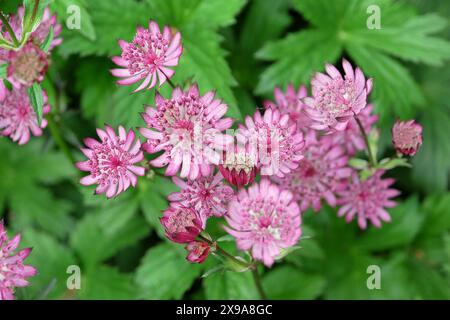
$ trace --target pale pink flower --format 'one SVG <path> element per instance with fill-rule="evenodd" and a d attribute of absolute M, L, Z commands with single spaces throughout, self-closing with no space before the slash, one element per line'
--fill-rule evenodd
<path fill-rule="evenodd" d="M 87 138 L 83 141 L 88 148 L 82 148 L 81 150 L 88 160 L 83 162 L 78 162 L 76 165 L 79 170 L 91 172 L 88 176 L 83 177 L 79 182 L 83 185 L 90 185 L 97 184 L 96 194 L 106 193 L 107 198 L 113 197 L 127 190 L 131 186 L 135 187 L 137 183 L 137 176 L 143 176 L 145 173 L 145 168 L 135 165 L 145 159 L 143 153 L 140 149 L 141 145 L 139 138 L 135 143 L 135 133 L 131 130 L 127 132 L 122 126 L 119 126 L 118 137 L 112 127 L 106 125 L 105 130 L 97 129 L 97 133 L 100 138 L 100 142 L 92 138 Z"/>
<path fill-rule="evenodd" d="M 218 167 L 223 176 L 229 183 L 238 187 L 238 188 L 253 183 L 256 176 L 259 171 L 258 167 L 256 151 L 248 144 L 244 146 L 238 144 L 234 145 L 230 145 L 223 153 L 223 158 Z"/>
<path fill-rule="evenodd" d="M 389 187 L 396 182 L 393 178 L 381 179 L 384 171 L 379 169 L 374 175 L 365 180 L 361 181 L 356 172 L 353 173 L 351 181 L 347 189 L 341 192 L 337 203 L 342 206 L 337 213 L 339 217 L 346 215 L 346 221 L 349 222 L 356 216 L 360 228 L 364 230 L 367 226 L 367 221 L 371 222 L 377 228 L 381 227 L 381 221 L 390 222 L 391 218 L 385 208 L 395 207 L 396 203 L 390 199 L 395 197 L 401 193 L 397 190 Z"/>
<path fill-rule="evenodd" d="M 15 252 L 19 245 L 21 239 L 21 235 L 16 235 L 10 241 L 7 235 L 3 221 L 0 221 L 0 300 L 14 300 L 14 292 L 15 288 L 28 286 L 29 284 L 28 278 L 36 275 L 37 271 L 34 267 L 28 265 L 24 265 L 24 260 L 28 257 L 32 250 L 31 248 L 28 248 Z"/>
<path fill-rule="evenodd" d="M 349 121 L 354 115 L 358 115 L 366 106 L 367 102 L 367 97 L 372 88 L 372 79 L 366 80 L 364 75 L 358 67 L 355 71 L 349 62 L 344 59 L 342 64 L 345 72 L 344 79 L 338 70 L 333 65 L 327 64 L 326 69 L 327 74 L 320 73 L 316 73 L 311 82 L 312 90 L 312 97 L 305 98 L 304 102 L 308 107 L 305 109 L 308 115 L 313 121 L 311 127 L 317 130 L 322 130 L 341 131 L 345 129 Z"/>
<path fill-rule="evenodd" d="M 168 166 L 165 173 L 168 176 L 175 176 L 179 170 L 182 178 L 189 177 L 192 181 L 201 175 L 208 176 L 211 172 L 211 164 L 218 165 L 221 153 L 217 150 L 222 150 L 233 140 L 231 136 L 222 134 L 222 131 L 230 128 L 233 122 L 231 118 L 222 118 L 229 107 L 216 97 L 212 91 L 200 97 L 197 85 L 193 85 L 184 93 L 179 87 L 173 90 L 171 99 L 165 99 L 157 93 L 156 98 L 156 108 L 147 107 L 146 112 L 142 114 L 144 120 L 148 127 L 140 129 L 141 134 L 149 140 L 143 145 L 143 150 L 151 154 L 164 151 L 161 155 L 149 163 L 157 168 Z"/>
<path fill-rule="evenodd" d="M 265 101 L 264 105 L 266 109 L 272 108 L 273 109 L 279 109 L 281 114 L 289 114 L 290 118 L 292 122 L 297 124 L 297 128 L 301 130 L 310 126 L 312 122 L 310 118 L 306 114 L 304 110 L 307 106 L 303 103 L 303 99 L 307 97 L 307 90 L 305 86 L 301 85 L 297 92 L 293 85 L 289 83 L 285 94 L 280 88 L 276 87 L 274 91 L 275 103 L 269 101 Z"/>
<path fill-rule="evenodd" d="M 119 44 L 122 50 L 122 56 L 117 56 L 112 58 L 113 62 L 122 68 L 110 70 L 113 75 L 122 79 L 116 82 L 120 85 L 129 85 L 144 80 L 141 84 L 134 92 L 149 88 L 156 86 L 157 79 L 159 79 L 159 87 L 176 72 L 168 67 L 176 67 L 183 50 L 181 43 L 181 36 L 179 32 L 174 35 L 169 27 L 165 25 L 162 35 L 157 23 L 150 20 L 148 29 L 139 27 L 133 40 L 130 44 L 120 39 Z"/>
<path fill-rule="evenodd" d="M 185 249 L 189 252 L 187 257 L 186 258 L 189 262 L 194 263 L 203 263 L 208 256 L 209 254 L 210 249 L 209 245 L 204 242 L 198 241 L 191 241 L 193 242 L 189 242 L 186 246 Z"/>
<path fill-rule="evenodd" d="M 40 127 L 38 124 L 37 118 L 34 110 L 30 103 L 26 88 L 22 87 L 23 88 L 14 88 L 10 91 L 5 88 L 4 95 L 4 99 L 0 101 L 0 135 L 9 137 L 20 145 L 26 144 L 29 140 L 31 134 L 35 136 L 41 136 L 45 127 L 47 126 L 47 119 L 42 119 Z M 47 103 L 47 95 L 43 91 L 44 102 L 43 113 L 44 115 L 50 112 L 50 107 Z"/>
<path fill-rule="evenodd" d="M 301 222 L 300 210 L 293 198 L 293 194 L 287 190 L 281 190 L 277 185 L 273 184 L 267 179 L 263 178 L 259 184 L 256 183 L 249 187 L 248 191 L 244 189 L 240 190 L 237 198 L 230 202 L 228 215 L 225 216 L 230 227 L 224 227 L 227 232 L 236 238 L 236 242 L 239 249 L 245 251 L 250 250 L 253 258 L 262 262 L 269 267 L 273 264 L 276 257 L 280 254 L 282 249 L 285 249 L 295 245 L 299 239 L 301 234 L 300 226 Z"/>
<path fill-rule="evenodd" d="M 192 207 L 200 214 L 202 221 L 206 221 L 208 217 L 212 216 L 221 217 L 226 213 L 227 209 L 228 201 L 234 197 L 234 190 L 229 186 L 224 184 L 222 174 L 218 173 L 217 174 L 204 177 L 200 177 L 194 180 L 185 181 L 177 177 L 172 178 L 173 182 L 182 189 L 178 192 L 173 193 L 168 196 L 168 200 L 172 201 L 172 205 L 180 204 L 185 206 Z"/>
<path fill-rule="evenodd" d="M 344 130 L 335 132 L 326 136 L 327 139 L 331 139 L 335 144 L 341 144 L 346 150 L 347 154 L 351 156 L 355 155 L 358 151 L 365 150 L 366 146 L 365 141 L 355 119 L 353 118 L 349 120 L 346 128 Z M 373 105 L 369 104 L 357 115 L 366 133 L 369 134 L 372 130 L 374 125 L 378 119 L 378 115 L 372 115 Z"/>
<path fill-rule="evenodd" d="M 422 132 L 423 130 L 421 125 L 415 122 L 415 120 L 411 120 L 407 121 L 396 121 L 392 129 L 392 139 L 395 149 L 400 153 L 411 156 L 415 154 L 422 144 L 423 139 L 422 136 Z"/>
<path fill-rule="evenodd" d="M 261 174 L 269 176 L 275 175 L 282 177 L 298 167 L 300 161 L 303 157 L 302 153 L 305 143 L 302 132 L 298 131 L 296 124 L 292 124 L 289 120 L 289 114 L 282 115 L 279 110 L 267 109 L 263 116 L 257 110 L 253 117 L 246 116 L 245 125 L 240 125 L 240 130 L 237 136 L 238 141 L 243 145 L 249 144 L 253 148 L 257 150 L 257 160 L 258 166 L 261 170 Z"/>
<path fill-rule="evenodd" d="M 311 206 L 317 213 L 321 208 L 321 200 L 324 199 L 332 207 L 336 206 L 336 193 L 345 189 L 352 171 L 348 166 L 348 156 L 345 155 L 345 150 L 339 145 L 324 137 L 317 139 L 315 131 L 310 131 L 306 140 L 307 142 L 305 149 L 304 156 L 299 165 L 294 171 L 282 178 L 273 177 L 273 180 L 279 183 L 283 188 L 291 191 L 295 199 L 299 204 L 302 212 Z"/>
<path fill-rule="evenodd" d="M 163 217 L 159 220 L 165 229 L 166 236 L 170 240 L 177 243 L 188 243 L 194 241 L 204 228 L 204 225 L 198 212 L 191 207 L 181 206 L 171 206 L 163 213 Z"/>

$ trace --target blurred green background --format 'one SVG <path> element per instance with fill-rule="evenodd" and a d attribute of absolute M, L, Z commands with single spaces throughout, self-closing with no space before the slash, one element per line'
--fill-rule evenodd
<path fill-rule="evenodd" d="M 95 135 L 96 126 L 124 124 L 128 128 L 143 125 L 140 116 L 144 104 L 153 104 L 154 90 L 130 95 L 130 87 L 117 87 L 108 70 L 113 67 L 110 57 L 119 54 L 118 39 L 131 40 L 138 25 L 147 25 L 150 19 L 176 28 L 182 32 L 184 51 L 172 81 L 182 85 L 187 79 L 199 82 L 201 93 L 213 89 L 230 106 L 229 114 L 239 119 L 254 112 L 264 99 L 273 99 L 272 93 L 275 86 L 308 84 L 313 71 L 322 71 L 325 62 L 338 63 L 343 56 L 361 67 L 366 74 L 374 78 L 374 91 L 370 98 L 380 116 L 381 139 L 378 156 L 390 153 L 390 128 L 395 119 L 415 118 L 424 125 L 424 145 L 414 159 L 414 169 L 399 168 L 389 173 L 398 180 L 396 187 L 402 191 L 397 207 L 391 210 L 393 221 L 378 230 L 359 231 L 355 223 L 347 224 L 336 216 L 336 210 L 325 207 L 318 215 L 308 211 L 304 214 L 302 247 L 263 274 L 263 283 L 270 299 L 450 299 L 450 194 L 448 190 L 450 162 L 450 106 L 448 92 L 450 84 L 449 1 L 427 0 L 402 1 L 386 0 L 187 0 L 56 0 L 50 5 L 62 24 L 67 17 L 67 5 L 76 4 L 81 10 L 81 30 L 63 30 L 64 43 L 54 51 L 51 66 L 44 84 L 52 106 L 61 109 L 58 124 L 76 159 L 83 159 L 78 149 L 82 138 Z M 19 147 L 6 138 L 0 138 L 0 217 L 4 217 L 11 232 L 22 232 L 24 244 L 35 248 L 27 261 L 40 269 L 29 288 L 17 290 L 18 297 L 24 299 L 258 299 L 250 273 L 216 273 L 204 279 L 199 277 L 218 263 L 211 256 L 204 265 L 190 265 L 184 259 L 184 248 L 165 240 L 158 218 L 167 205 L 165 197 L 175 189 L 170 180 L 157 176 L 140 179 L 138 187 L 113 200 L 92 196 L 93 189 L 78 186 L 80 175 L 55 144 L 48 129 L 44 137 L 32 139 L 25 147 Z M 82 275 L 81 290 L 69 291 L 66 286 L 68 265 L 80 265 Z M 368 265 L 378 265 L 381 269 L 381 290 L 369 290 L 366 285 Z M 381 30 L 369 30 L 366 26 L 368 6 L 374 4 L 381 8 Z M 13 13 L 21 1 L 0 0 L 0 9 Z M 207 226 L 215 236 L 222 236 L 221 221 L 216 219 Z M 170 86 L 162 86 L 162 95 L 170 95 Z M 235 250 L 234 243 L 223 243 L 231 251 Z"/>

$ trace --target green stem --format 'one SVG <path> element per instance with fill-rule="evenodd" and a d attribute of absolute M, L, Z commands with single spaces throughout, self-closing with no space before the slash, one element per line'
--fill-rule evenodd
<path fill-rule="evenodd" d="M 377 163 L 376 157 L 375 156 L 370 146 L 368 136 L 360 120 L 356 114 L 355 113 L 354 117 L 356 121 L 360 131 L 364 139 L 366 145 L 367 151 L 369 158 L 370 163 L 372 167 L 375 167 Z"/>
<path fill-rule="evenodd" d="M 212 241 L 201 235 L 198 236 L 198 237 L 212 247 L 219 253 L 226 258 L 231 260 L 236 263 L 244 267 L 250 267 L 250 265 L 243 261 L 238 259 L 232 255 L 227 252 L 222 248 L 215 242 Z"/>
<path fill-rule="evenodd" d="M 52 136 L 58 146 L 63 152 L 70 162 L 75 163 L 75 160 L 68 146 L 62 137 L 59 130 L 58 126 L 55 121 L 54 116 L 51 112 L 47 117 L 48 125 Z"/>
<path fill-rule="evenodd" d="M 262 286 L 261 279 L 256 266 L 255 265 L 252 269 L 253 280 L 254 280 L 257 290 L 262 301 L 263 300 L 267 300 L 267 297 L 264 290 Z"/>
<path fill-rule="evenodd" d="M 7 31 L 10 35 L 13 42 L 16 47 L 19 47 L 20 44 L 12 28 L 7 19 L 4 15 L 3 12 L 0 12 L 0 19 L 2 22 Z"/>
<path fill-rule="evenodd" d="M 37 13 L 39 6 L 39 4 L 40 0 L 36 0 L 35 3 L 30 20 L 29 19 L 31 26 L 34 23 Z M 30 27 L 30 25 L 26 26 L 29 27 Z"/>

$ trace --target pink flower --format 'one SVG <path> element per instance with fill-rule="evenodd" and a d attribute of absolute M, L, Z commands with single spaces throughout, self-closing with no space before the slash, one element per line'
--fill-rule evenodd
<path fill-rule="evenodd" d="M 226 219 L 230 227 L 225 227 L 225 230 L 235 238 L 239 249 L 244 251 L 251 250 L 253 258 L 262 262 L 269 267 L 273 264 L 275 259 L 281 252 L 280 250 L 290 247 L 296 244 L 301 234 L 300 224 L 301 224 L 300 210 L 293 198 L 293 194 L 287 190 L 282 190 L 274 184 L 271 184 L 268 179 L 264 178 L 259 184 L 254 184 L 247 190 L 241 189 L 236 199 L 230 202 L 228 215 L 226 215 Z"/>
<path fill-rule="evenodd" d="M 336 206 L 336 193 L 345 190 L 347 184 L 347 180 L 353 171 L 347 165 L 349 160 L 341 146 L 324 137 L 318 140 L 315 136 L 315 131 L 310 131 L 307 140 L 306 150 L 298 168 L 291 173 L 283 178 L 272 178 L 284 188 L 291 191 L 295 200 L 299 203 L 301 211 L 305 211 L 308 207 L 312 207 L 316 212 L 320 210 L 321 206 L 321 200 L 325 199 L 328 204 L 333 207 Z"/>
<path fill-rule="evenodd" d="M 223 117 L 228 109 L 227 105 L 214 98 L 215 94 L 211 91 L 200 97 L 197 85 L 192 85 L 188 91 L 184 93 L 179 87 L 173 90 L 171 99 L 165 99 L 157 93 L 156 98 L 156 108 L 148 107 L 142 115 L 144 120 L 149 128 L 141 128 L 140 133 L 149 140 L 143 145 L 143 150 L 151 154 L 164 151 L 162 155 L 150 162 L 155 167 L 163 167 L 168 166 L 165 173 L 168 176 L 175 176 L 179 170 L 182 178 L 188 177 L 192 180 L 201 175 L 206 176 L 210 175 L 211 169 L 211 164 L 218 164 L 221 154 L 216 150 L 223 150 L 227 144 L 232 143 L 232 137 L 220 133 L 232 126 L 232 119 Z"/>
<path fill-rule="evenodd" d="M 279 110 L 267 109 L 263 117 L 257 110 L 252 119 L 248 115 L 245 120 L 245 126 L 240 124 L 240 131 L 237 136 L 238 141 L 243 145 L 248 144 L 257 151 L 257 157 L 258 165 L 261 169 L 261 174 L 270 176 L 275 175 L 282 177 L 298 167 L 300 161 L 303 157 L 302 153 L 305 143 L 302 132 L 297 130 L 296 124 L 290 124 L 288 114 L 281 115 Z"/>
<path fill-rule="evenodd" d="M 413 120 L 407 121 L 396 121 L 392 129 L 392 139 L 395 149 L 400 153 L 411 156 L 415 154 L 422 144 L 422 126 Z"/>
<path fill-rule="evenodd" d="M 21 239 L 21 235 L 17 235 L 10 240 L 9 240 L 2 220 L 0 222 L 0 300 L 14 300 L 14 289 L 17 287 L 24 287 L 29 285 L 28 278 L 36 275 L 37 271 L 34 267 L 28 265 L 24 265 L 24 260 L 28 257 L 32 250 L 31 248 L 23 249 L 16 253 L 15 252 L 19 245 Z"/>
<path fill-rule="evenodd" d="M 332 140 L 336 144 L 341 144 L 346 150 L 347 154 L 351 156 L 355 155 L 358 151 L 365 150 L 366 148 L 365 142 L 357 123 L 355 119 L 353 118 L 349 120 L 346 128 L 342 131 L 338 131 L 326 136 L 327 138 Z M 369 134 L 372 130 L 373 124 L 377 122 L 378 116 L 372 114 L 373 106 L 372 104 L 368 104 L 366 108 L 365 108 L 359 113 L 358 117 L 364 128 L 365 132 Z"/>
<path fill-rule="evenodd" d="M 116 82 L 120 85 L 129 85 L 137 82 L 143 80 L 141 84 L 134 92 L 145 89 L 154 87 L 158 77 L 160 86 L 169 78 L 171 78 L 175 72 L 167 67 L 175 67 L 178 63 L 183 50 L 181 43 L 181 36 L 178 32 L 173 36 L 169 27 L 165 26 L 162 35 L 157 23 L 151 20 L 148 29 L 139 27 L 133 40 L 130 44 L 120 39 L 119 44 L 122 50 L 122 57 L 112 57 L 113 62 L 122 68 L 110 70 L 113 75 L 122 79 Z"/>
<path fill-rule="evenodd" d="M 185 248 L 189 253 L 186 259 L 190 262 L 193 263 L 203 263 L 208 256 L 209 254 L 210 249 L 209 245 L 203 242 L 197 241 L 192 241 L 187 244 Z"/>
<path fill-rule="evenodd" d="M 90 175 L 86 176 L 79 181 L 83 185 L 90 185 L 97 184 L 96 194 L 106 193 L 107 198 L 113 197 L 128 189 L 131 184 L 134 188 L 137 183 L 137 176 L 143 176 L 145 173 L 145 169 L 134 164 L 141 162 L 144 158 L 143 152 L 140 150 L 141 144 L 139 138 L 134 144 L 135 138 L 135 133 L 131 130 L 127 132 L 122 126 L 119 126 L 118 132 L 118 136 L 110 126 L 106 126 L 104 131 L 97 128 L 97 133 L 100 138 L 100 142 L 92 138 L 87 138 L 83 141 L 88 148 L 82 148 L 81 150 L 88 159 L 87 161 L 76 163 L 77 169 L 90 172 Z"/>
<path fill-rule="evenodd" d="M 395 207 L 396 203 L 390 199 L 395 197 L 401 193 L 397 190 L 389 187 L 396 181 L 393 179 L 380 179 L 384 172 L 383 170 L 378 170 L 374 175 L 363 181 L 359 179 L 358 175 L 355 171 L 352 176 L 352 180 L 347 189 L 341 192 L 337 203 L 342 206 L 337 213 L 339 217 L 346 215 L 346 221 L 349 222 L 357 215 L 358 224 L 361 229 L 367 228 L 367 221 L 369 221 L 377 228 L 381 227 L 381 221 L 390 222 L 391 218 L 385 208 Z"/>
<path fill-rule="evenodd" d="M 47 54 L 43 51 L 37 45 L 30 41 L 17 51 L 9 51 L 8 58 L 7 57 L 9 63 L 7 71 L 7 79 L 17 88 L 23 85 L 27 87 L 31 86 L 33 83 L 42 81 L 47 70 L 48 64 Z"/>
<path fill-rule="evenodd" d="M 312 122 L 310 118 L 306 114 L 304 110 L 307 106 L 303 102 L 302 100 L 307 97 L 307 91 L 304 85 L 300 86 L 297 93 L 291 83 L 287 87 L 286 93 L 283 93 L 280 88 L 276 87 L 274 91 L 275 103 L 268 101 L 265 102 L 264 105 L 266 109 L 278 109 L 281 114 L 288 114 L 292 122 L 297 124 L 297 128 L 301 130 L 306 127 L 310 126 Z"/>
<path fill-rule="evenodd" d="M 366 81 L 365 76 L 359 68 L 353 69 L 350 63 L 344 59 L 342 64 L 345 72 L 344 79 L 341 74 L 333 65 L 327 64 L 326 67 L 327 75 L 322 73 L 317 73 L 311 81 L 313 97 L 304 99 L 305 104 L 307 105 L 306 112 L 313 121 L 312 128 L 319 130 L 324 130 L 341 131 L 345 129 L 349 121 L 354 115 L 358 115 L 367 103 L 367 95 L 371 92 L 372 86 L 372 79 Z"/>
<path fill-rule="evenodd" d="M 36 136 L 42 135 L 44 129 L 47 125 L 47 121 L 43 118 L 40 127 L 38 124 L 36 115 L 30 103 L 26 89 L 23 87 L 18 89 L 14 87 L 11 92 L 4 88 L 4 99 L 0 101 L 0 135 L 9 137 L 20 145 L 26 144 L 30 138 L 30 133 Z M 49 113 L 51 108 L 47 103 L 47 95 L 43 91 L 44 100 L 43 115 Z"/>
<path fill-rule="evenodd" d="M 181 206 L 171 206 L 164 212 L 163 217 L 159 220 L 165 229 L 166 236 L 170 240 L 177 243 L 188 243 L 194 241 L 203 229 L 204 227 L 200 216 L 197 211 L 190 207 Z"/>
<path fill-rule="evenodd" d="M 247 144 L 246 146 L 232 145 L 224 152 L 223 160 L 218 167 L 223 176 L 229 183 L 238 187 L 239 188 L 247 185 L 253 183 L 254 180 L 259 170 L 257 160 L 257 153 Z"/>
<path fill-rule="evenodd" d="M 192 207 L 199 212 L 203 222 L 205 222 L 207 218 L 213 215 L 219 217 L 223 216 L 226 213 L 228 201 L 234 196 L 234 192 L 232 188 L 224 184 L 222 175 L 218 173 L 214 176 L 212 175 L 204 177 L 200 177 L 194 180 L 189 181 L 185 181 L 177 177 L 173 177 L 173 182 L 182 189 L 178 192 L 170 194 L 168 198 L 174 206 L 178 203 L 184 206 Z"/>

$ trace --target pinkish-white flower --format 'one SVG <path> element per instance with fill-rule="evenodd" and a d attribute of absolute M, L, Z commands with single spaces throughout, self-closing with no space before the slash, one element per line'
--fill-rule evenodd
<path fill-rule="evenodd" d="M 203 263 L 208 256 L 209 254 L 210 249 L 209 245 L 204 242 L 198 241 L 191 241 L 193 242 L 189 242 L 186 246 L 185 249 L 189 252 L 186 258 L 189 262 L 194 263 Z"/>
<path fill-rule="evenodd" d="M 173 182 L 182 189 L 178 192 L 170 194 L 168 198 L 172 202 L 171 206 L 179 204 L 193 208 L 198 211 L 203 221 L 205 221 L 211 216 L 222 217 L 227 211 L 228 201 L 234 197 L 234 190 L 229 186 L 224 184 L 223 177 L 220 172 L 216 174 L 204 177 L 200 177 L 194 180 L 189 180 L 185 181 L 177 177 L 172 178 Z"/>
<path fill-rule="evenodd" d="M 303 103 L 303 99 L 307 97 L 307 90 L 305 86 L 301 85 L 297 91 L 295 89 L 293 85 L 289 84 L 285 93 L 277 86 L 274 91 L 275 103 L 269 101 L 265 101 L 264 105 L 266 109 L 279 109 L 281 114 L 288 114 L 292 122 L 297 124 L 297 128 L 303 131 L 304 128 L 308 128 L 312 122 L 310 118 L 306 115 L 305 110 L 307 106 Z"/>
<path fill-rule="evenodd" d="M 30 103 L 28 94 L 26 88 L 22 87 L 20 88 L 14 88 L 10 91 L 5 88 L 3 101 L 0 98 L 0 135 L 7 136 L 20 145 L 26 144 L 29 141 L 31 134 L 35 136 L 41 136 L 45 127 L 47 126 L 47 119 L 42 119 L 40 127 L 38 124 L 37 117 L 33 108 Z M 50 112 L 50 107 L 47 103 L 47 95 L 43 91 L 44 102 L 43 113 L 44 115 Z"/>
<path fill-rule="evenodd" d="M 14 300 L 14 292 L 15 288 L 28 286 L 29 284 L 28 278 L 36 275 L 37 271 L 34 267 L 24 264 L 24 260 L 28 257 L 32 250 L 31 248 L 28 248 L 15 252 L 19 245 L 21 238 L 19 234 L 10 239 L 7 236 L 3 221 L 0 221 L 0 300 Z"/>
<path fill-rule="evenodd" d="M 120 39 L 119 44 L 122 50 L 122 56 L 117 56 L 112 58 L 113 62 L 121 68 L 110 70 L 113 75 L 122 79 L 116 81 L 120 85 L 129 85 L 141 81 L 141 85 L 134 91 L 139 91 L 147 88 L 151 88 L 155 86 L 158 79 L 160 86 L 174 75 L 175 71 L 169 67 L 177 66 L 183 50 L 181 43 L 181 36 L 179 32 L 174 35 L 169 27 L 165 26 L 162 34 L 157 23 L 150 20 L 148 29 L 139 27 L 133 40 L 130 44 Z"/>
<path fill-rule="evenodd" d="M 395 197 L 401 193 L 397 190 L 389 187 L 396 182 L 391 178 L 383 179 L 380 177 L 384 174 L 384 170 L 378 170 L 374 175 L 365 180 L 361 180 L 356 172 L 353 173 L 351 181 L 346 189 L 339 194 L 338 204 L 343 206 L 338 211 L 338 217 L 344 216 L 347 222 L 352 221 L 355 216 L 361 229 L 366 229 L 368 220 L 377 228 L 381 227 L 381 221 L 390 222 L 391 218 L 386 209 L 393 207 L 397 204 L 390 199 Z"/>
<path fill-rule="evenodd" d="M 308 97 L 303 100 L 308 107 L 305 110 L 313 122 L 311 127 L 317 130 L 336 131 L 341 131 L 345 129 L 349 121 L 354 115 L 358 115 L 367 105 L 367 97 L 372 88 L 372 79 L 366 80 L 364 75 L 358 67 L 354 70 L 349 62 L 344 59 L 342 63 L 345 74 L 344 78 L 341 74 L 333 65 L 327 64 L 326 69 L 327 74 L 320 73 L 316 73 L 311 82 L 312 90 L 312 97 Z"/>
<path fill-rule="evenodd" d="M 410 120 L 408 121 L 396 121 L 392 129 L 392 141 L 395 148 L 398 152 L 407 155 L 411 156 L 415 154 L 422 144 L 423 139 L 422 136 L 422 132 L 423 130 L 421 125 L 415 122 L 415 120 Z"/>
<path fill-rule="evenodd" d="M 194 241 L 203 229 L 204 225 L 198 212 L 191 207 L 179 205 L 180 206 L 171 206 L 163 213 L 163 217 L 159 220 L 164 227 L 167 238 L 172 241 L 178 243 L 188 243 Z"/>
<path fill-rule="evenodd" d="M 310 131 L 306 140 L 307 142 L 305 149 L 304 156 L 298 167 L 288 175 L 282 178 L 273 177 L 273 180 L 280 184 L 283 189 L 290 190 L 299 204 L 302 212 L 311 207 L 316 212 L 320 210 L 323 198 L 332 208 L 337 204 L 336 193 L 345 190 L 347 183 L 352 171 L 348 166 L 348 156 L 345 155 L 345 150 L 339 145 L 326 138 L 327 136 L 317 139 L 315 131 Z"/>
<path fill-rule="evenodd" d="M 270 176 L 274 175 L 282 177 L 298 167 L 300 161 L 303 157 L 302 153 L 305 143 L 302 132 L 298 130 L 296 124 L 290 122 L 288 114 L 281 114 L 279 110 L 273 109 L 267 109 L 263 115 L 257 110 L 253 117 L 246 116 L 245 125 L 240 125 L 240 129 L 237 135 L 238 142 L 242 145 L 250 145 L 251 148 L 257 150 L 257 163 L 262 175 Z"/>
<path fill-rule="evenodd" d="M 225 216 L 229 226 L 224 229 L 235 238 L 239 249 L 245 251 L 251 251 L 253 258 L 262 262 L 269 267 L 273 264 L 276 257 L 280 254 L 282 249 L 285 249 L 295 245 L 299 239 L 301 234 L 301 219 L 299 206 L 295 201 L 292 193 L 287 190 L 281 190 L 277 185 L 273 184 L 268 179 L 263 178 L 259 184 L 255 183 L 246 190 L 241 188 L 236 199 L 230 202 L 228 215 Z"/>
<path fill-rule="evenodd" d="M 127 132 L 122 126 L 119 126 L 118 135 L 111 126 L 106 126 L 105 130 L 97 129 L 97 133 L 100 138 L 100 142 L 92 138 L 87 138 L 83 141 L 87 147 L 80 149 L 89 160 L 77 163 L 77 168 L 83 171 L 91 172 L 88 176 L 83 177 L 79 182 L 83 185 L 90 185 L 97 184 L 96 194 L 106 193 L 107 198 L 111 198 L 127 190 L 131 186 L 135 187 L 137 183 L 137 176 L 144 176 L 145 170 L 142 166 L 135 165 L 144 159 L 143 153 L 140 149 L 141 145 L 139 138 L 135 143 L 135 133 L 131 130 Z"/>
<path fill-rule="evenodd" d="M 156 98 L 156 108 L 148 107 L 142 117 L 149 128 L 141 128 L 140 132 L 148 140 L 143 146 L 143 150 L 151 154 L 163 151 L 161 155 L 149 163 L 158 168 L 167 166 L 165 174 L 172 177 L 179 171 L 182 178 L 189 177 L 192 181 L 201 175 L 209 176 L 211 172 L 211 165 L 219 163 L 221 156 L 220 151 L 233 141 L 232 137 L 221 132 L 230 128 L 233 122 L 231 118 L 222 118 L 229 107 L 220 100 L 215 98 L 214 92 L 208 92 L 204 96 L 200 96 L 197 85 L 193 85 L 184 93 L 179 87 L 173 90 L 171 99 L 165 99 L 157 93 Z"/>

